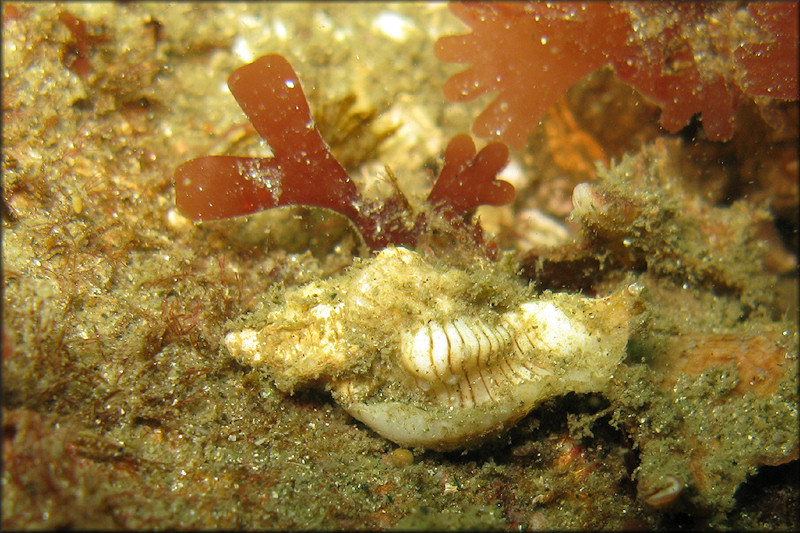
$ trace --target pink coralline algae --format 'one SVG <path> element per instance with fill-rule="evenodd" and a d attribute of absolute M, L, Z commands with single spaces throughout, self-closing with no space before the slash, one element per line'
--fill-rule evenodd
<path fill-rule="evenodd" d="M 436 43 L 436 54 L 441 61 L 469 64 L 469 68 L 449 78 L 443 90 L 450 101 L 468 101 L 497 90 L 497 96 L 474 122 L 473 131 L 480 137 L 497 139 L 520 148 L 549 108 L 576 82 L 603 66 L 611 65 L 620 79 L 662 108 L 661 125 L 674 134 L 699 112 L 708 139 L 724 141 L 733 137 L 735 112 L 743 96 L 793 100 L 798 98 L 798 31 L 796 2 L 757 2 L 751 3 L 713 2 L 536 2 L 514 3 L 451 3 L 450 10 L 473 30 L 469 34 L 444 36 Z"/>
<path fill-rule="evenodd" d="M 274 156 L 262 158 L 217 155 L 196 158 L 179 166 L 175 173 L 176 204 L 184 215 L 196 221 L 221 219 L 248 214 L 278 206 L 299 205 L 328 208 L 348 216 L 372 251 L 391 244 L 415 246 L 428 229 L 432 216 L 445 221 L 455 235 L 473 241 L 491 256 L 494 251 L 484 243 L 479 225 L 470 219 L 478 205 L 503 205 L 512 202 L 516 192 L 511 184 L 496 179 L 497 174 L 507 163 L 508 149 L 503 143 L 493 142 L 477 152 L 470 135 L 461 134 L 453 138 L 446 148 L 443 168 L 427 199 L 426 206 L 415 213 L 399 189 L 387 199 L 371 202 L 363 198 L 355 184 L 329 150 L 316 127 L 296 73 L 286 59 L 279 55 L 267 55 L 234 71 L 228 81 L 229 88 L 259 135 L 268 141 Z"/>

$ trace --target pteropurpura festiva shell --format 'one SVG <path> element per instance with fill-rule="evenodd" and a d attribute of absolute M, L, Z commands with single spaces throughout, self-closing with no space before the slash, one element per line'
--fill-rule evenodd
<path fill-rule="evenodd" d="M 591 298 L 575 294 L 549 293 L 537 294 L 508 270 L 480 261 L 466 269 L 430 262 L 412 250 L 390 246 L 372 258 L 357 262 L 344 274 L 284 291 L 282 303 L 248 319 L 257 325 L 227 334 L 225 344 L 233 356 L 244 363 L 265 369 L 282 391 L 323 383 L 347 412 L 383 436 L 403 446 L 447 450 L 471 447 L 511 426 L 542 401 L 571 392 L 584 393 L 602 390 L 624 355 L 639 288 L 634 283 L 605 298 Z"/>

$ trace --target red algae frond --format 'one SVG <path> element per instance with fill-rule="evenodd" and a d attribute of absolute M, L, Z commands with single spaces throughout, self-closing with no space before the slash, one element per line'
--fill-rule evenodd
<path fill-rule="evenodd" d="M 797 3 L 758 2 L 742 5 L 733 3 L 639 2 L 480 3 L 451 3 L 451 11 L 471 28 L 471 33 L 443 37 L 436 43 L 436 53 L 441 61 L 470 64 L 468 69 L 450 77 L 443 90 L 450 101 L 466 101 L 496 90 L 498 95 L 474 122 L 473 130 L 478 136 L 498 139 L 520 148 L 549 108 L 576 82 L 605 65 L 611 65 L 620 79 L 662 108 L 661 126 L 673 133 L 684 127 L 694 115 L 700 112 L 708 139 L 725 141 L 734 134 L 734 115 L 743 96 L 798 99 L 798 48 Z"/>
<path fill-rule="evenodd" d="M 476 155 L 474 142 L 467 134 L 460 134 L 451 140 L 445 152 L 445 164 L 427 199 L 432 206 L 448 205 L 450 209 L 460 213 L 469 213 L 481 205 L 503 205 L 513 202 L 515 195 L 514 188 L 509 182 L 495 180 L 495 176 L 506 164 L 508 157 L 508 149 L 504 144 L 494 143 L 487 145 Z"/>
<path fill-rule="evenodd" d="M 363 198 L 355 184 L 329 150 L 313 120 L 297 75 L 284 57 L 274 54 L 264 56 L 238 69 L 229 77 L 228 86 L 255 129 L 269 143 L 274 155 L 264 158 L 229 156 L 205 156 L 181 164 L 175 172 L 176 204 L 181 212 L 195 221 L 223 219 L 252 213 L 279 206 L 298 205 L 328 208 L 344 215 L 351 220 L 370 249 L 377 250 L 389 244 L 414 246 L 428 227 L 426 218 L 437 212 L 450 222 L 454 231 L 465 230 L 480 248 L 484 244 L 476 223 L 472 230 L 464 227 L 464 220 L 454 216 L 470 217 L 478 205 L 503 205 L 513 201 L 515 193 L 512 185 L 495 178 L 507 162 L 508 148 L 500 143 L 491 143 L 476 154 L 475 145 L 467 134 L 458 135 L 448 145 L 443 169 L 427 200 L 429 210 L 418 214 L 412 213 L 400 191 L 382 202 L 369 202 Z"/>
<path fill-rule="evenodd" d="M 92 47 L 100 43 L 107 42 L 110 40 L 102 31 L 96 32 L 90 32 L 85 21 L 71 14 L 69 11 L 64 10 L 59 13 L 59 19 L 69 30 L 74 40 L 66 45 L 63 51 L 62 61 L 85 81 L 92 71 L 89 56 Z"/>
<path fill-rule="evenodd" d="M 176 200 L 179 210 L 194 220 L 211 220 L 243 215 L 282 205 L 304 205 L 330 208 L 342 212 L 356 221 L 359 217 L 354 206 L 360 199 L 358 191 L 344 170 L 329 153 L 314 124 L 297 76 L 287 61 L 279 55 L 268 55 L 238 69 L 229 77 L 228 83 L 230 90 L 258 133 L 268 141 L 275 155 L 270 158 L 223 156 L 201 157 L 182 164 L 176 171 Z"/>

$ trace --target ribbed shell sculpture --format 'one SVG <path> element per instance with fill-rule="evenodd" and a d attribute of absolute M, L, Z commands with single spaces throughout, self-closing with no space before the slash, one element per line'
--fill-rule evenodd
<path fill-rule="evenodd" d="M 591 298 L 576 294 L 538 293 L 515 277 L 512 267 L 480 260 L 465 269 L 426 259 L 414 251 L 401 247 L 388 247 L 370 259 L 359 261 L 342 275 L 285 290 L 282 303 L 246 319 L 258 325 L 229 333 L 224 340 L 228 350 L 242 363 L 265 369 L 284 393 L 312 385 L 325 385 L 345 410 L 384 437 L 403 446 L 447 450 L 472 447 L 512 426 L 542 401 L 571 392 L 581 393 L 601 391 L 623 358 L 640 288 L 633 283 L 604 298 Z"/>

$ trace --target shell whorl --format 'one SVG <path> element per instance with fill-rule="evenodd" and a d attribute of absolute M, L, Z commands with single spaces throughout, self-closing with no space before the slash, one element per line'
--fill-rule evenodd
<path fill-rule="evenodd" d="M 548 366 L 565 358 L 575 357 L 585 353 L 602 351 L 602 345 L 587 340 L 592 337 L 581 322 L 570 317 L 551 301 L 523 303 L 518 310 L 501 315 L 495 324 L 490 324 L 478 317 L 461 317 L 441 322 L 432 321 L 412 331 L 403 332 L 400 339 L 399 358 L 403 367 L 414 379 L 417 386 L 438 399 L 440 404 L 470 407 L 496 400 L 506 394 L 511 386 L 526 382 L 532 382 L 555 373 Z"/>
<path fill-rule="evenodd" d="M 470 446 L 510 426 L 544 400 L 570 392 L 585 393 L 603 389 L 625 353 L 631 319 L 640 289 L 634 283 L 603 299 L 574 294 L 535 293 L 516 278 L 512 270 L 497 271 L 497 265 L 479 264 L 465 270 L 426 260 L 415 251 L 389 247 L 372 258 L 359 262 L 346 274 L 284 291 L 283 304 L 274 306 L 261 318 L 261 330 L 246 329 L 226 335 L 225 346 L 240 361 L 264 368 L 280 390 L 291 392 L 306 385 L 325 384 L 345 410 L 384 436 L 400 444 L 444 450 Z"/>

